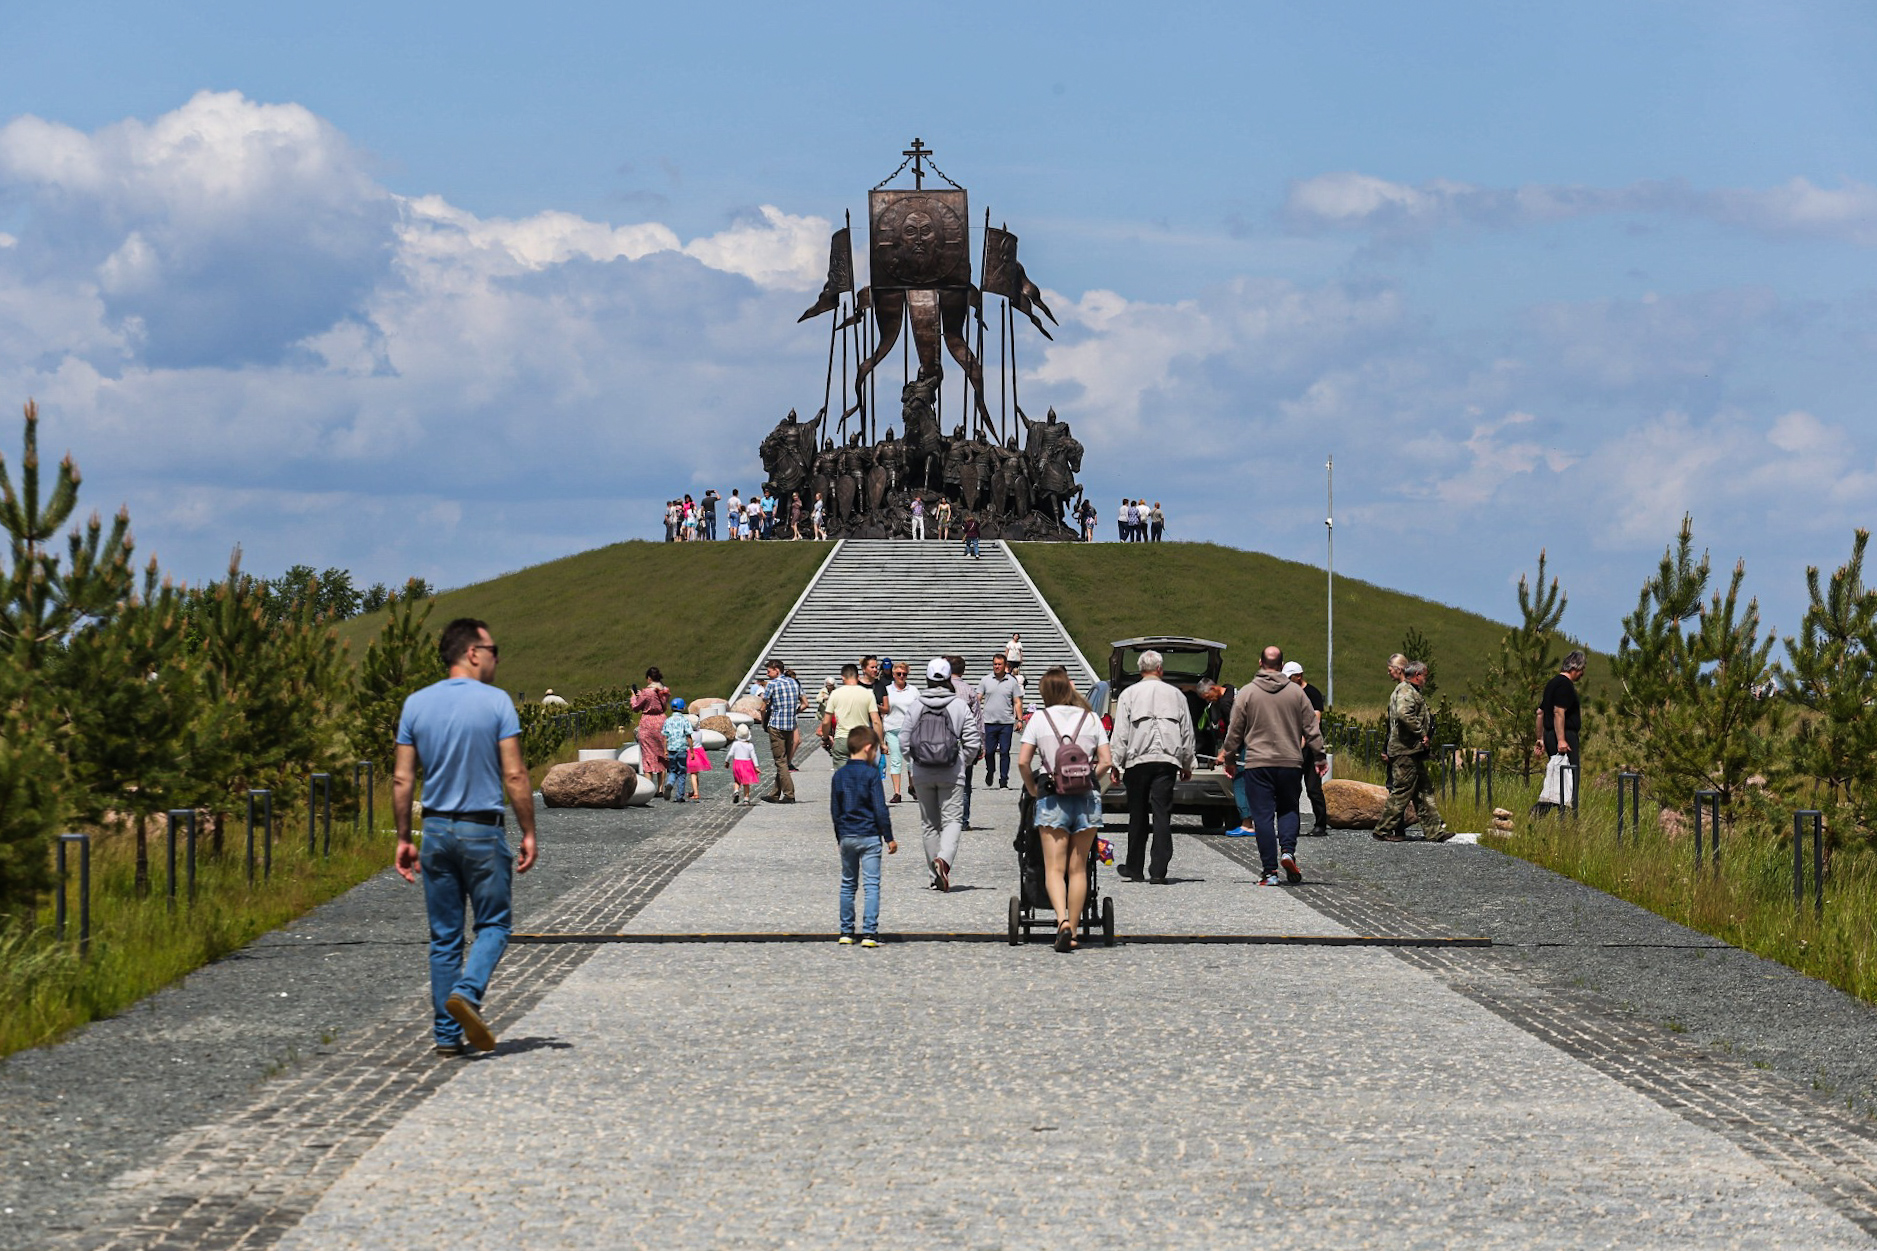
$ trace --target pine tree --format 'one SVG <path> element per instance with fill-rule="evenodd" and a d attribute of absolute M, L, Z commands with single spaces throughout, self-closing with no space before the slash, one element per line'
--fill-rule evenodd
<path fill-rule="evenodd" d="M 1864 585 L 1861 569 L 1870 533 L 1856 530 L 1851 559 L 1833 573 L 1824 587 L 1818 566 L 1807 567 L 1809 602 L 1798 637 L 1785 640 L 1787 663 L 1779 669 L 1785 696 L 1804 711 L 1802 723 L 1790 741 L 1789 759 L 1796 773 L 1816 779 L 1828 787 L 1831 805 L 1867 834 L 1877 825 L 1877 703 L 1877 590 Z"/>
<path fill-rule="evenodd" d="M 1470 686 L 1471 699 L 1481 733 L 1499 760 L 1525 759 L 1537 748 L 1534 727 L 1544 687 L 1561 663 L 1561 621 L 1568 601 L 1555 575 L 1547 582 L 1547 553 L 1541 549 L 1535 580 L 1520 576 L 1517 593 L 1521 622 L 1501 638 L 1499 654 L 1488 666 L 1483 680 Z"/>
<path fill-rule="evenodd" d="M 1406 660 L 1423 662 L 1427 669 L 1426 678 L 1422 688 L 1423 696 L 1431 700 L 1437 690 L 1435 652 L 1434 645 L 1418 627 L 1410 626 L 1405 633 L 1399 650 Z"/>
<path fill-rule="evenodd" d="M 1624 619 L 1624 634 L 1612 667 L 1618 686 L 1613 718 L 1618 742 L 1658 796 L 1676 808 L 1687 806 L 1696 790 L 1713 789 L 1732 801 L 1749 776 L 1773 768 L 1780 705 L 1766 698 L 1774 634 L 1761 635 L 1757 600 L 1739 603 L 1745 563 L 1736 563 L 1726 592 L 1714 591 L 1704 613 L 1701 602 L 1712 576 L 1709 556 L 1693 559 L 1692 517 L 1685 517 L 1675 546 L 1666 551 L 1655 576 L 1645 583 L 1636 611 Z"/>
<path fill-rule="evenodd" d="M 65 817 L 63 763 L 56 748 L 63 735 L 54 729 L 56 719 L 24 669 L 13 656 L 0 657 L 0 925 L 31 924 L 36 904 L 50 882 L 50 842 Z"/>
<path fill-rule="evenodd" d="M 373 761 L 380 773 L 388 772 L 393 759 L 396 729 L 404 700 L 412 692 L 443 678 L 446 672 L 437 647 L 437 633 L 426 628 L 433 604 L 407 600 L 394 603 L 380 635 L 369 644 L 356 675 L 352 696 L 351 743 L 359 758 Z"/>

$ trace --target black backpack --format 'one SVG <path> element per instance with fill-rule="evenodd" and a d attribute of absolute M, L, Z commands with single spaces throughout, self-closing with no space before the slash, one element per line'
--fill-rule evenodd
<path fill-rule="evenodd" d="M 956 765 L 959 754 L 959 736 L 952 728 L 947 710 L 950 704 L 935 708 L 922 702 L 919 713 L 915 717 L 906 743 L 907 751 L 914 763 L 927 767 L 942 768 Z"/>

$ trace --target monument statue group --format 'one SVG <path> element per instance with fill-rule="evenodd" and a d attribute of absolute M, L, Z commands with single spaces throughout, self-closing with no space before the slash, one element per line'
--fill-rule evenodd
<path fill-rule="evenodd" d="M 1017 400 L 1016 313 L 1049 338 L 1042 317 L 1056 320 L 1017 258 L 1017 236 L 984 220 L 980 286 L 972 282 L 968 193 L 931 163 L 932 152 L 916 138 L 900 167 L 869 192 L 869 283 L 856 293 L 850 225 L 833 232 L 827 282 L 801 321 L 832 313 L 823 406 L 814 418 L 803 422 L 793 410 L 762 441 L 760 452 L 770 487 L 781 501 L 800 493 L 806 512 L 819 495 L 830 536 L 861 538 L 909 536 L 912 501 L 921 497 L 928 515 L 948 498 L 958 521 L 975 514 L 984 536 L 1034 540 L 1079 539 L 1073 509 L 1079 506 L 1082 446 L 1052 408 L 1043 420 L 1030 419 Z M 878 434 L 879 367 L 899 345 L 903 370 L 899 418 Z M 998 409 L 993 416 L 984 383 L 987 296 L 998 297 Z M 947 436 L 941 342 L 959 367 L 958 420 Z M 950 186 L 926 188 L 926 165 Z M 911 166 L 912 188 L 887 186 Z"/>

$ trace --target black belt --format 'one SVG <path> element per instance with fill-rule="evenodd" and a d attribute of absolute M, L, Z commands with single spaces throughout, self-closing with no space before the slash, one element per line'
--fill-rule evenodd
<path fill-rule="evenodd" d="M 433 818 L 492 826 L 501 826 L 504 821 L 504 814 L 501 810 L 491 811 L 473 811 L 457 812 L 425 809 L 424 815 L 425 819 Z"/>

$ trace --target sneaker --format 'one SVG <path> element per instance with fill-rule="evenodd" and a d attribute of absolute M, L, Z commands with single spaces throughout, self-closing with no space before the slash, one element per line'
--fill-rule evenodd
<path fill-rule="evenodd" d="M 467 1054 L 468 1048 L 466 1044 L 460 1041 L 448 1044 L 437 1044 L 434 1048 L 435 1055 L 440 1058 L 458 1058 Z"/>
<path fill-rule="evenodd" d="M 852 934 L 844 933 L 839 936 L 837 941 L 838 945 L 847 946 L 855 944 L 855 939 Z"/>
<path fill-rule="evenodd" d="M 862 938 L 859 945 L 864 948 L 878 948 L 880 944 L 877 938 L 872 935 L 867 935 Z"/>
<path fill-rule="evenodd" d="M 933 867 L 937 889 L 942 892 L 948 893 L 950 888 L 948 863 L 943 858 L 936 858 L 933 863 Z"/>
<path fill-rule="evenodd" d="M 1249 827 L 1242 825 L 1238 827 L 1224 831 L 1226 837 L 1255 837 L 1255 830 Z"/>
<path fill-rule="evenodd" d="M 463 1029 L 467 1042 L 480 1051 L 493 1051 L 497 1044 L 497 1040 L 482 1018 L 478 1006 L 460 994 L 452 994 L 446 1002 L 446 1011 Z"/>
<path fill-rule="evenodd" d="M 1279 873 L 1273 872 L 1263 875 L 1256 884 L 1261 887 L 1275 887 L 1281 885 L 1281 879 Z"/>
<path fill-rule="evenodd" d="M 1376 841 L 1393 842 L 1397 843 L 1409 841 L 1408 836 L 1403 832 L 1398 831 L 1390 832 L 1378 831 L 1373 832 L 1372 836 Z"/>
<path fill-rule="evenodd" d="M 1303 877 L 1294 853 L 1288 852 L 1282 852 L 1279 859 L 1280 867 L 1285 875 L 1289 884 L 1295 885 L 1303 882 Z"/>

